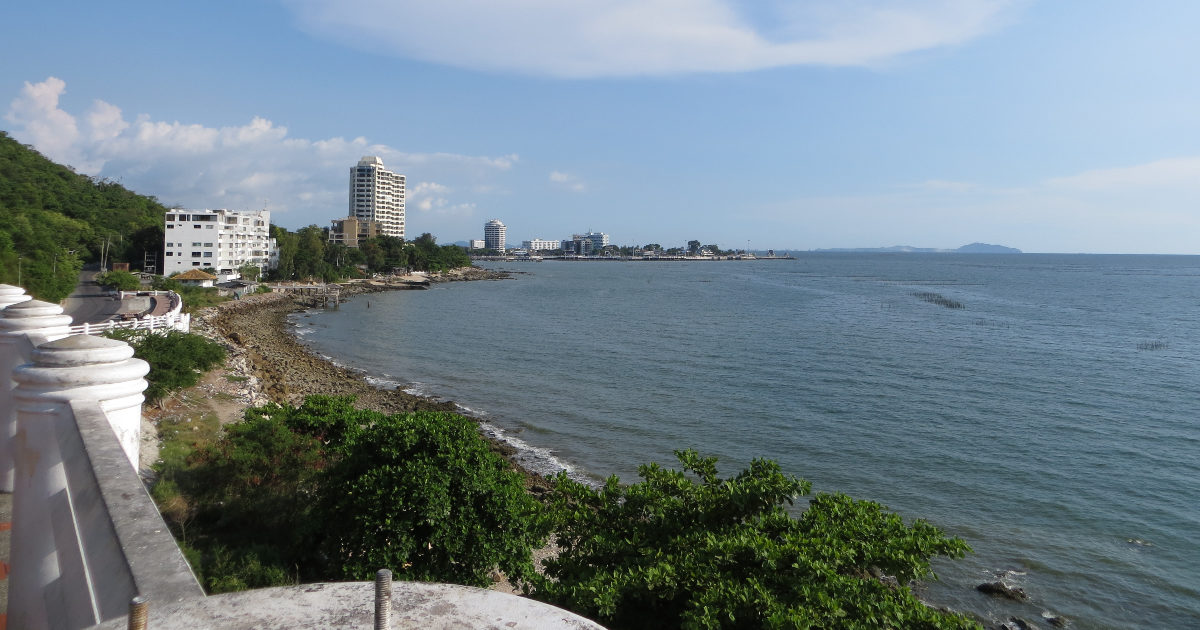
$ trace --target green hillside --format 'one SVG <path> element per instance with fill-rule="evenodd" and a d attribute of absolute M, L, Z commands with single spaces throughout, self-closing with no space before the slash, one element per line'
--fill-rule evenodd
<path fill-rule="evenodd" d="M 31 147 L 19 143 L 0 130 L 0 283 L 19 284 L 38 299 L 56 302 L 69 295 L 83 263 L 100 261 L 102 254 L 106 262 L 130 262 L 133 269 L 141 269 L 146 250 L 161 256 L 163 212 L 167 209 L 154 198 L 137 194 L 114 182 L 76 173 L 69 168 L 50 161 Z"/>

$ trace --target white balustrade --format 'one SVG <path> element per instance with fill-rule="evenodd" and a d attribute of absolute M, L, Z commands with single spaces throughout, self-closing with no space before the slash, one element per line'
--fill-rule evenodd
<path fill-rule="evenodd" d="M 142 404 L 148 363 L 132 358 L 133 348 L 121 341 L 84 335 L 76 335 L 42 343 L 31 351 L 32 362 L 18 367 L 12 374 L 17 423 L 13 452 L 15 468 L 9 609 L 9 620 L 18 627 L 87 627 L 114 615 L 113 601 L 103 595 L 116 591 L 121 599 L 136 591 L 127 572 L 111 572 L 122 565 L 110 518 L 98 498 L 100 478 L 121 474 L 135 481 Z M 125 455 L 114 462 L 90 445 L 79 414 L 86 415 L 93 436 L 97 428 L 117 434 L 121 449 L 109 448 L 109 452 Z M 139 483 L 125 492 L 146 493 Z M 100 436 L 112 445 L 112 434 Z"/>
<path fill-rule="evenodd" d="M 35 300 L 26 300 L 11 304 L 0 310 L 0 491 L 12 493 L 14 459 L 12 453 L 12 442 L 16 432 L 16 417 L 12 397 L 14 385 L 10 377 L 17 366 L 28 361 L 33 344 L 30 340 L 31 335 L 36 336 L 39 343 L 64 337 L 70 334 L 71 318 L 63 314 L 63 309 L 58 305 Z"/>

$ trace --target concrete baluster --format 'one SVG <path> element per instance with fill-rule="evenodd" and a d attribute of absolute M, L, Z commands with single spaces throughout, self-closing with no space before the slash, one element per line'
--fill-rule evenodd
<path fill-rule="evenodd" d="M 71 402 L 94 402 L 106 416 L 132 466 L 136 471 L 140 436 L 141 408 L 149 364 L 133 357 L 133 348 L 122 341 L 86 335 L 76 335 L 40 344 L 33 351 L 32 363 L 19 366 L 13 373 L 17 428 L 14 444 L 15 471 L 9 607 L 9 621 L 19 627 L 33 628 L 58 625 L 56 619 L 91 620 L 86 626 L 100 621 L 94 601 L 80 598 L 78 594 L 92 592 L 85 551 L 78 546 L 86 533 L 80 527 L 71 495 L 81 489 L 68 484 L 68 463 L 89 457 L 80 438 Z"/>
<path fill-rule="evenodd" d="M 66 402 L 76 400 L 97 400 L 104 411 L 133 468 L 138 469 L 143 393 L 148 384 L 143 377 L 149 372 L 149 363 L 133 357 L 134 349 L 126 342 L 96 336 L 79 334 L 42 344 L 35 349 L 33 365 L 20 366 L 13 375 L 18 385 L 14 395 L 17 405 L 19 426 L 23 405 L 36 404 L 40 401 Z"/>
<path fill-rule="evenodd" d="M 38 335 L 40 341 L 59 339 L 70 334 L 71 317 L 63 314 L 63 309 L 58 305 L 30 299 L 9 304 L 0 311 L 0 491 L 13 492 L 13 468 L 12 441 L 16 431 L 16 416 L 12 397 L 14 386 L 12 375 L 15 368 L 28 360 L 26 352 L 30 335 Z M 4 289 L 9 285 L 0 285 L 0 296 L 4 296 Z M 9 290 L 7 299 L 16 299 Z"/>
<path fill-rule="evenodd" d="M 24 293 L 24 289 L 20 287 L 6 284 L 0 284 L 0 310 L 10 305 L 31 300 L 33 297 Z"/>

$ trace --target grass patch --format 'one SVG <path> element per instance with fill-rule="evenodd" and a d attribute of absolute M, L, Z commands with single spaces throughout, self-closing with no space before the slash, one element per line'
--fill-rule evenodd
<path fill-rule="evenodd" d="M 243 383 L 248 381 L 250 377 L 240 375 L 232 374 L 226 374 L 224 377 L 227 381 L 235 383 Z"/>

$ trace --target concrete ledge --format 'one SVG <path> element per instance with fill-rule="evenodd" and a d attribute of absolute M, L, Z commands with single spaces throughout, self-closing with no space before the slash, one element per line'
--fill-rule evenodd
<path fill-rule="evenodd" d="M 229 630 L 260 628 L 287 628 L 295 630 L 337 628 L 372 628 L 374 621 L 374 584 L 365 582 L 349 583 L 324 583 L 232 593 L 166 606 L 151 604 L 148 628 L 218 628 Z M 392 627 L 431 630 L 471 629 L 538 630 L 564 629 L 604 630 L 602 626 L 570 612 L 525 598 L 472 587 L 415 582 L 394 582 L 392 588 Z M 107 621 L 93 628 L 108 630 L 125 630 L 127 621 L 121 618 Z"/>
<path fill-rule="evenodd" d="M 98 509 L 102 510 L 113 541 L 119 543 L 121 564 L 114 557 L 108 566 L 93 562 L 93 570 L 107 568 L 97 576 L 108 575 L 107 581 L 117 581 L 119 576 L 129 576 L 137 593 L 156 606 L 191 599 L 203 599 L 204 593 L 152 500 L 115 437 L 104 413 L 91 401 L 71 403 L 85 457 L 84 461 L 68 462 L 70 468 L 78 469 L 72 476 L 93 476 L 92 483 L 98 490 Z M 110 618 L 125 610 L 131 597 L 123 588 L 112 589 L 102 618 Z M 104 537 L 98 525 L 85 535 L 85 540 L 95 539 L 92 549 L 102 549 Z M 120 597 L 120 603 L 113 601 L 113 597 Z"/>

